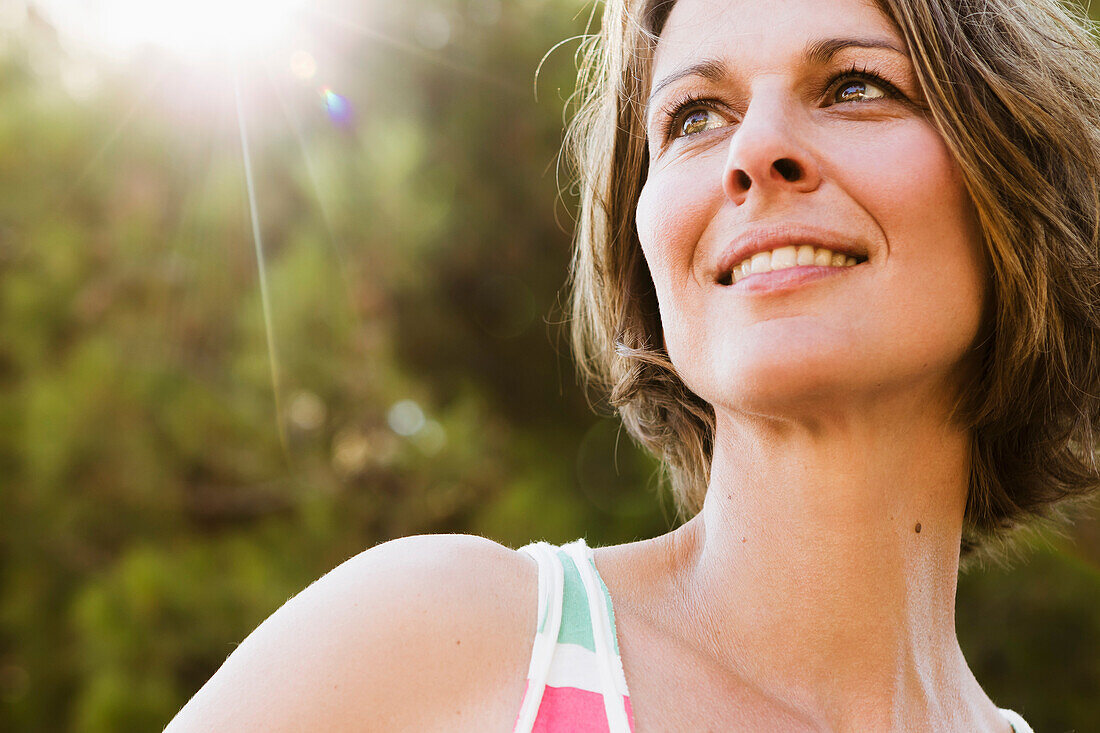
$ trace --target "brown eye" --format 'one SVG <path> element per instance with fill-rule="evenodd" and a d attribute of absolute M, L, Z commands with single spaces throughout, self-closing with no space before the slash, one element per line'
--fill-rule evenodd
<path fill-rule="evenodd" d="M 833 99 L 836 103 L 865 101 L 888 97 L 887 92 L 881 87 L 869 81 L 860 79 L 852 79 L 845 82 L 838 87 Z"/>
<path fill-rule="evenodd" d="M 713 129 L 722 126 L 723 120 L 714 111 L 703 108 L 699 108 L 688 113 L 683 119 L 679 132 L 680 136 L 686 136 Z"/>

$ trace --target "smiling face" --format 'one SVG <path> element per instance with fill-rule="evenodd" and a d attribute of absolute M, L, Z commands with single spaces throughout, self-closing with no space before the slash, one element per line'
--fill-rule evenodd
<path fill-rule="evenodd" d="M 637 207 L 637 230 L 656 290 L 666 349 L 686 386 L 716 407 L 769 411 L 782 404 L 875 395 L 923 385 L 947 396 L 980 329 L 987 270 L 976 217 L 957 167 L 923 107 L 918 82 L 901 37 L 875 5 L 855 0 L 679 0 L 663 29 L 652 68 L 653 91 L 645 110 L 650 165 Z M 748 269 L 731 270 L 750 256 Z"/>

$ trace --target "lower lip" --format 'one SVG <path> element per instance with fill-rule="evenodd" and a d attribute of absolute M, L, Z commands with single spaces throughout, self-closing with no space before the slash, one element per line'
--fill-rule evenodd
<path fill-rule="evenodd" d="M 790 291 L 807 284 L 827 278 L 843 275 L 860 266 L 861 263 L 853 266 L 800 266 L 774 271 L 751 274 L 732 284 L 725 287 L 744 293 L 773 293 Z"/>

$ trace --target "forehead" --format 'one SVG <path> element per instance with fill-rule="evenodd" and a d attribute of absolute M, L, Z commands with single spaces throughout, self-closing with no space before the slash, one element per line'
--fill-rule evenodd
<path fill-rule="evenodd" d="M 655 73 L 691 63 L 700 58 L 725 58 L 736 62 L 738 68 L 744 69 L 748 66 L 771 66 L 795 59 L 809 41 L 829 37 L 863 37 L 872 36 L 902 41 L 893 25 L 872 0 L 677 0 L 664 26 L 657 45 L 654 67 Z"/>

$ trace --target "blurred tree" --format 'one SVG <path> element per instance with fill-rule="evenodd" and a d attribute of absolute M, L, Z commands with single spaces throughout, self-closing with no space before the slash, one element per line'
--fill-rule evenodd
<path fill-rule="evenodd" d="M 393 537 L 423 532 L 474 531 L 517 545 L 541 537 L 562 542 L 585 530 L 597 542 L 667 530 L 654 497 L 653 465 L 624 443 L 601 505 L 589 500 L 587 471 L 609 476 L 592 452 L 614 450 L 604 434 L 587 442 L 587 462 L 574 460 L 586 430 L 600 424 L 577 389 L 551 323 L 568 253 L 569 233 L 556 219 L 555 157 L 560 140 L 561 90 L 571 86 L 569 52 L 552 56 L 539 81 L 545 99 L 537 104 L 531 90 L 540 54 L 576 28 L 565 4 L 472 3 L 331 4 L 308 19 L 318 77 L 302 80 L 272 60 L 240 69 L 242 109 L 249 130 L 270 301 L 270 343 L 253 247 L 230 74 L 209 78 L 152 49 L 120 65 L 99 63 L 94 94 L 73 93 L 65 70 L 84 62 L 36 15 L 4 43 L 0 66 L 0 262 L 0 420 L 4 486 L 0 498 L 3 597 L 0 603 L 0 729 L 136 731 L 163 725 L 252 627 L 308 582 L 358 551 Z M 326 113 L 325 88 L 337 90 L 354 115 L 338 123 Z M 629 512 L 610 500 L 616 490 L 629 500 Z"/>

